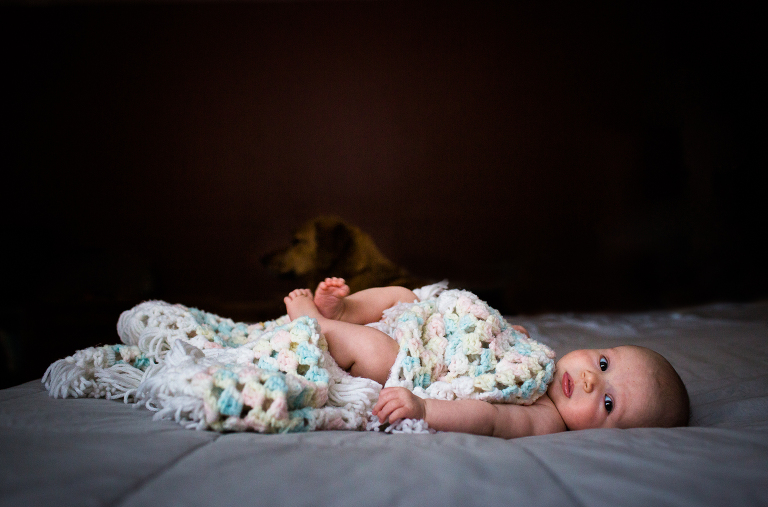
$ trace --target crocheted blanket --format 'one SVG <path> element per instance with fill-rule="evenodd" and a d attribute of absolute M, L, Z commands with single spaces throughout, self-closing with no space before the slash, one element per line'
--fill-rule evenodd
<path fill-rule="evenodd" d="M 393 432 L 428 432 L 425 421 L 404 420 L 382 426 L 371 412 L 382 386 L 369 379 L 352 377 L 335 363 L 315 319 L 302 317 L 290 322 L 287 315 L 271 321 L 248 325 L 193 308 L 151 300 L 121 314 L 117 328 L 122 344 L 87 348 L 50 365 L 42 380 L 52 397 L 82 397 L 121 398 L 157 412 L 154 419 L 172 419 L 190 428 L 222 431 L 293 432 L 325 429 L 378 430 Z M 419 396 L 444 399 L 475 398 L 489 401 L 531 404 L 545 392 L 554 372 L 554 351 L 513 329 L 497 312 L 468 291 L 444 290 L 445 282 L 414 291 L 421 301 L 400 304 L 385 311 L 382 320 L 371 325 L 396 338 L 401 348 L 385 386 L 405 386 Z"/>

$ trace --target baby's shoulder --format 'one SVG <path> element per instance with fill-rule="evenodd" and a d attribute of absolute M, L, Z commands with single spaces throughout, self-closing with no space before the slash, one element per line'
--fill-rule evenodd
<path fill-rule="evenodd" d="M 546 434 L 567 431 L 567 428 L 563 419 L 556 407 L 554 403 L 548 395 L 544 394 L 530 407 L 536 411 L 536 417 L 540 431 L 535 434 Z"/>

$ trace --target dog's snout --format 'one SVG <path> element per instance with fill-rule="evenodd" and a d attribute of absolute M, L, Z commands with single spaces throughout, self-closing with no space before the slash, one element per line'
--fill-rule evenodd
<path fill-rule="evenodd" d="M 260 259 L 261 263 L 268 269 L 278 275 L 279 278 L 284 279 L 292 279 L 297 276 L 297 272 L 294 266 L 290 265 L 286 260 L 287 250 L 285 249 L 274 251 L 263 255 Z"/>

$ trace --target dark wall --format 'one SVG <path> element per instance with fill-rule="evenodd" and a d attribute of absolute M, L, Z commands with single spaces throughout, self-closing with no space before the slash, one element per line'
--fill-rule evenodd
<path fill-rule="evenodd" d="M 765 114 L 759 99 L 767 83 L 755 69 L 764 66 L 755 12 L 701 10 L 653 12 L 635 8 L 540 7 L 505 2 L 350 2 L 54 4 L 0 6 L 5 90 L 2 205 L 2 339 L 7 383 L 38 377 L 50 361 L 89 344 L 117 342 L 114 326 L 120 312 L 149 297 L 201 307 L 246 321 L 277 317 L 282 297 L 294 284 L 278 280 L 258 262 L 260 256 L 289 242 L 291 230 L 317 214 L 336 213 L 370 233 L 387 256 L 416 274 L 473 289 L 506 314 L 558 311 L 635 310 L 766 297 L 765 204 L 760 176 L 765 167 Z"/>

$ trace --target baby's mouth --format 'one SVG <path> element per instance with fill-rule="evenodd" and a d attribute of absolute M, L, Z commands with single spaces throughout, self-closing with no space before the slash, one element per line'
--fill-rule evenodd
<path fill-rule="evenodd" d="M 561 382 L 564 395 L 568 398 L 570 398 L 573 392 L 573 381 L 570 375 L 566 371 L 563 375 Z"/>

